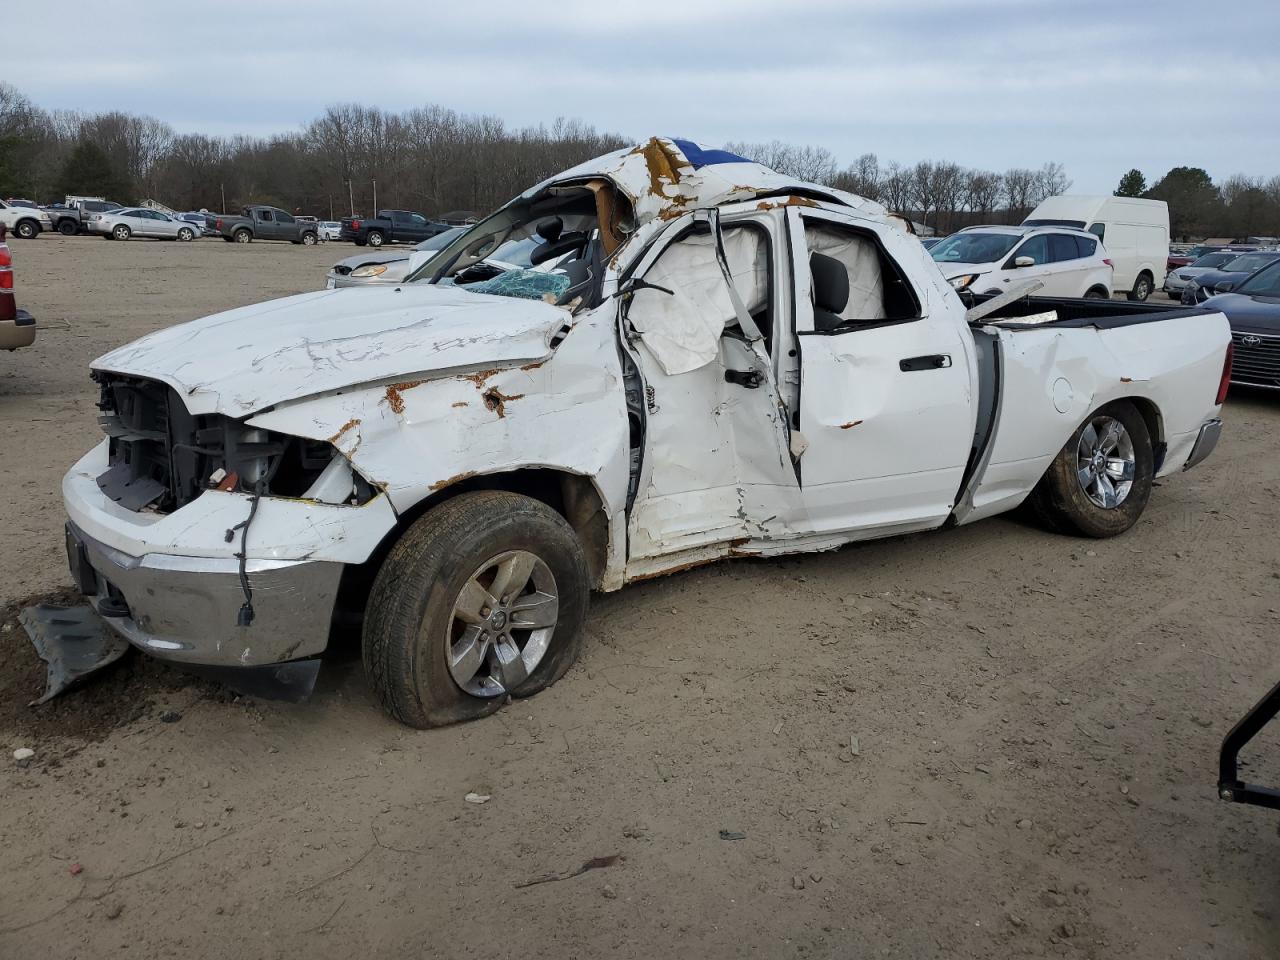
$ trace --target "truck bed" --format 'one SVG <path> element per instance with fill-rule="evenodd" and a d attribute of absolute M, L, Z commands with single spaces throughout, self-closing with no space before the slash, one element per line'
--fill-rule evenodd
<path fill-rule="evenodd" d="M 1156 303 L 1107 300 L 1040 297 L 1030 296 L 1018 300 L 976 321 L 978 325 L 997 323 L 1003 329 L 1041 329 L 1045 327 L 1111 329 L 1195 315 L 1211 316 L 1217 311 Z M 1031 323 L 1018 323 L 1017 318 L 1038 316 L 1053 311 L 1058 319 Z M 994 299 L 994 295 L 965 297 L 966 306 L 970 307 Z"/>

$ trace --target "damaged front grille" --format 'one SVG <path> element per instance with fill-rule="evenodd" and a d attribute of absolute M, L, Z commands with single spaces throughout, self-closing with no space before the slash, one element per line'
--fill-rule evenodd
<path fill-rule="evenodd" d="M 337 453 L 327 442 L 286 436 L 251 427 L 221 414 L 192 415 L 176 391 L 163 383 L 94 370 L 92 377 L 100 386 L 99 419 L 109 439 L 109 468 L 96 479 L 99 487 L 110 499 L 129 509 L 169 513 L 195 500 L 206 488 L 296 497 L 304 496 Z"/>

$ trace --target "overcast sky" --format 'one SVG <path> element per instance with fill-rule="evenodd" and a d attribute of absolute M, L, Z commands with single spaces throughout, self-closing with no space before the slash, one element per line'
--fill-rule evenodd
<path fill-rule="evenodd" d="M 519 127 L 569 115 L 638 140 L 653 134 L 683 136 L 710 144 L 778 139 L 827 146 L 844 165 L 868 150 L 886 160 L 944 159 L 997 170 L 1060 160 L 1078 192 L 1110 192 L 1124 171 L 1137 165 L 1152 181 L 1172 165 L 1203 165 L 1217 180 L 1234 172 L 1280 175 L 1280 1 L 1238 0 L 1222 4 L 1105 0 L 681 0 L 665 3 L 600 0 L 446 3 L 194 0 L 6 0 L 0 32 L 0 75 L 45 108 L 116 109 L 160 117 L 182 132 L 266 134 L 300 128 L 330 103 L 352 101 L 398 110 L 427 103 L 496 115 Z"/>

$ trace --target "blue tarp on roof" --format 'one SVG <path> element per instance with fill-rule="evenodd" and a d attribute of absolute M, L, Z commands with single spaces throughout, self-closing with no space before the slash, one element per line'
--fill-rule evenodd
<path fill-rule="evenodd" d="M 692 166 L 696 169 L 709 165 L 728 163 L 747 163 L 752 161 L 722 149 L 709 149 L 701 147 L 692 141 L 672 138 L 671 142 L 677 146 Z"/>

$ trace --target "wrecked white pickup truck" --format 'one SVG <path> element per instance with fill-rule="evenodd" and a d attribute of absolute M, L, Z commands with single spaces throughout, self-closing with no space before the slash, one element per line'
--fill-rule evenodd
<path fill-rule="evenodd" d="M 1031 500 L 1046 522 L 1060 531 L 1102 537 L 1126 531 L 1144 510 L 1154 480 L 1202 461 L 1217 440 L 1231 338 L 1220 313 L 1098 301 L 1020 299 L 969 311 L 913 236 L 878 205 L 682 140 L 659 139 L 585 164 L 533 188 L 449 244 L 400 287 L 315 291 L 164 329 L 95 361 L 105 439 L 71 468 L 64 480 L 72 574 L 99 614 L 135 647 L 173 661 L 249 670 L 316 658 L 339 620 L 361 622 L 368 679 L 393 717 L 423 727 L 483 715 L 557 680 L 580 652 L 589 593 L 721 558 L 831 549 L 852 541 L 973 522 Z M 508 268 L 532 244 L 528 268 Z"/>

